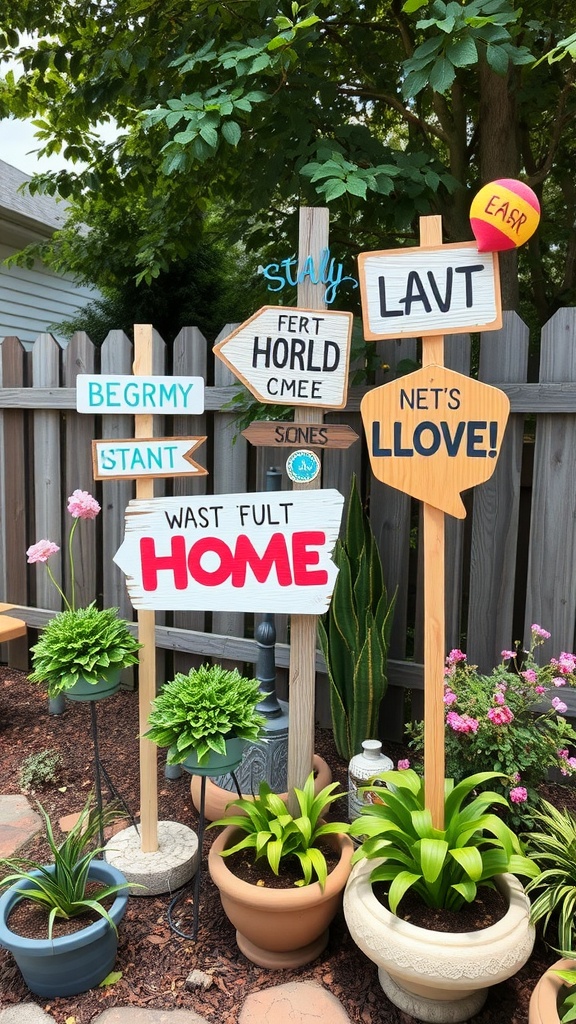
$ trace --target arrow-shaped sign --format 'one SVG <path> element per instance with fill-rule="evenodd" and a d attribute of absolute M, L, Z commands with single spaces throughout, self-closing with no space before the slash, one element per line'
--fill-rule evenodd
<path fill-rule="evenodd" d="M 207 475 L 207 470 L 192 459 L 192 455 L 198 447 L 206 441 L 206 436 L 198 437 L 181 437 L 96 440 L 92 440 L 93 474 L 95 479 L 109 479 L 162 478 L 194 475 L 198 476 Z"/>
<path fill-rule="evenodd" d="M 338 449 L 345 449 L 349 447 L 359 439 L 359 435 L 348 424 L 311 424 L 283 421 L 253 421 L 241 434 L 254 446 L 287 447 L 301 446 Z"/>
<path fill-rule="evenodd" d="M 349 356 L 353 316 L 350 312 L 302 309 L 291 307 L 265 306 L 214 347 L 214 353 L 244 384 L 259 401 L 272 404 L 329 408 L 342 408 L 346 405 Z"/>

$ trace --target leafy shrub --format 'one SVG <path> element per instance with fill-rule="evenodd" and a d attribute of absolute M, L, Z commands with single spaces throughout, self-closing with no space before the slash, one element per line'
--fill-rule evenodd
<path fill-rule="evenodd" d="M 54 749 L 46 749 L 32 754 L 25 758 L 20 767 L 19 778 L 20 788 L 27 791 L 34 787 L 50 782 L 57 783 L 63 763 L 61 755 Z"/>

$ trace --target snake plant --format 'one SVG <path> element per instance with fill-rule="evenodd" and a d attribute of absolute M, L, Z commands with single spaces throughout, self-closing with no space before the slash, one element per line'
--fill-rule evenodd
<path fill-rule="evenodd" d="M 379 551 L 369 520 L 363 509 L 356 482 L 353 476 L 344 537 L 337 542 L 333 558 L 339 570 L 329 610 L 319 622 L 319 637 L 328 672 L 334 739 L 339 753 L 346 761 L 360 751 L 363 740 L 377 737 L 379 708 L 387 687 L 387 656 L 395 599 L 388 600 Z"/>

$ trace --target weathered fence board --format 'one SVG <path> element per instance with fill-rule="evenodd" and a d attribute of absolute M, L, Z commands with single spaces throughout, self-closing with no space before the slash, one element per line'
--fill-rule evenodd
<path fill-rule="evenodd" d="M 447 520 L 446 646 L 464 646 L 471 660 L 487 671 L 517 638 L 526 641 L 530 623 L 536 620 L 553 633 L 543 657 L 574 648 L 576 617 L 576 338 L 576 310 L 560 310 L 543 331 L 539 382 L 526 382 L 528 331 L 516 314 L 506 314 L 503 330 L 481 335 L 478 378 L 503 389 L 511 398 L 511 416 L 496 472 L 490 481 L 464 495 L 469 514 L 465 521 Z M 133 416 L 88 416 L 75 413 L 75 380 L 78 372 L 132 374 L 132 342 L 120 331 L 111 331 L 99 352 L 81 332 L 63 352 L 50 335 L 40 335 L 28 358 L 17 337 L 7 337 L 2 344 L 0 388 L 0 520 L 3 573 L 0 598 L 19 606 L 33 633 L 60 604 L 43 566 L 26 567 L 25 549 L 43 535 L 62 545 L 65 590 L 71 585 L 65 544 L 71 524 L 65 509 L 66 497 L 77 487 L 96 493 L 103 513 L 91 528 L 78 529 L 75 558 L 81 604 L 94 599 L 134 618 L 122 574 L 112 560 L 124 537 L 124 510 L 135 489 L 131 480 L 92 481 L 90 440 L 133 437 Z M 347 496 L 353 471 L 359 479 L 382 555 L 388 592 L 398 591 L 389 662 L 389 686 L 381 719 L 382 736 L 401 738 L 407 690 L 412 691 L 412 715 L 421 713 L 422 672 L 421 611 L 422 573 L 418 551 L 418 502 L 372 479 L 358 407 L 366 388 L 352 387 L 346 409 L 329 415 L 330 421 L 351 424 L 361 438 L 347 450 L 323 452 L 323 486 L 336 486 Z M 209 470 L 209 476 L 155 482 L 155 494 L 213 494 L 265 490 L 266 470 L 275 465 L 282 473 L 282 490 L 291 489 L 284 467 L 289 450 L 250 446 L 240 435 L 233 410 L 225 407 L 239 387 L 219 359 L 214 367 L 210 348 L 197 328 L 184 328 L 170 346 L 154 336 L 154 371 L 210 378 L 214 371 L 214 385 L 206 387 L 204 415 L 154 419 L 156 436 L 187 435 L 208 437 L 195 456 Z M 156 629 L 158 647 L 172 653 L 172 666 L 179 671 L 210 657 L 241 665 L 256 662 L 256 649 L 252 637 L 258 616 L 207 611 L 158 614 Z M 377 384 L 396 376 L 399 362 L 418 357 L 415 340 L 377 342 Z M 471 346 L 466 334 L 446 340 L 446 365 L 468 373 Z M 280 674 L 288 666 L 287 618 L 277 616 L 277 662 Z M 322 657 L 318 655 L 317 714 L 327 725 L 327 694 Z M 2 652 L 13 665 L 26 667 L 26 642 L 12 641 Z M 57 560 L 50 563 L 59 580 L 61 570 Z M 219 337 L 229 335 L 234 325 L 226 326 Z M 529 472 L 534 450 L 533 481 Z"/>

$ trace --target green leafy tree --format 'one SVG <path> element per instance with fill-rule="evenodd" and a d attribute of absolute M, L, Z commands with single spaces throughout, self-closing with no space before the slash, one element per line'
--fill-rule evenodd
<path fill-rule="evenodd" d="M 162 5 L 150 0 L 5 0 L 0 17 L 0 47 L 23 69 L 20 78 L 9 72 L 0 95 L 0 113 L 34 117 L 43 148 L 89 164 L 86 170 L 39 177 L 36 187 L 56 190 L 80 204 L 87 189 L 98 193 L 111 209 L 136 200 L 144 211 L 129 246 L 136 275 L 149 282 L 182 251 L 187 232 L 208 200 L 219 201 L 230 239 L 242 235 L 250 246 L 271 240 L 294 247 L 297 203 L 330 204 L 332 243 L 350 252 L 414 242 L 420 214 L 441 213 L 447 241 L 470 237 L 468 205 L 481 184 L 499 177 L 522 177 L 537 193 L 544 207 L 541 227 L 519 258 L 522 295 L 540 320 L 576 297 L 576 187 L 574 181 L 575 64 L 570 60 L 539 60 L 547 55 L 568 53 L 574 26 L 571 0 L 534 1 L 522 10 L 513 0 L 405 0 L 368 0 L 361 6 L 351 0 L 311 0 L 307 3 L 245 0 L 222 4 L 204 0 L 170 0 Z M 505 306 L 518 306 L 516 252 L 502 258 Z M 118 124 L 118 141 L 107 145 L 94 134 L 98 124 L 112 119 Z M 33 46 L 20 38 L 23 30 L 38 32 L 41 42 Z"/>

